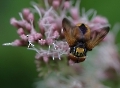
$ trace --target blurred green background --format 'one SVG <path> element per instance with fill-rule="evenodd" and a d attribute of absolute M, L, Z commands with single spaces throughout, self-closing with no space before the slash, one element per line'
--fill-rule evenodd
<path fill-rule="evenodd" d="M 16 28 L 15 28 L 9 24 L 10 20 L 11 17 L 15 17 L 18 19 L 20 19 L 18 12 L 22 11 L 22 9 L 28 7 L 32 7 L 30 4 L 31 0 L 0 0 L 0 88 L 33 88 L 33 84 L 35 81 L 37 77 L 36 67 L 34 61 L 35 52 L 34 51 L 30 51 L 25 48 L 7 46 L 7 47 L 1 45 L 4 43 L 13 41 L 15 39 L 19 38 L 16 32 Z M 82 0 L 81 5 L 81 7 L 85 7 L 86 9 L 87 10 L 91 8 L 97 10 L 97 14 L 102 15 L 108 18 L 109 21 L 112 26 L 117 22 L 120 22 L 120 0 Z M 119 43 L 120 39 L 120 34 L 117 38 L 117 43 Z"/>

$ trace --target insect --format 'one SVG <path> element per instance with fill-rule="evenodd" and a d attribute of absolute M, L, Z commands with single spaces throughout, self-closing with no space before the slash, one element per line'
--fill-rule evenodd
<path fill-rule="evenodd" d="M 69 51 L 68 59 L 70 59 L 76 63 L 83 62 L 86 58 L 87 51 L 90 51 L 103 40 L 108 33 L 110 28 L 108 27 L 101 28 L 100 31 L 91 31 L 89 27 L 86 24 L 82 23 L 78 24 L 74 26 L 72 26 L 70 22 L 67 18 L 63 18 L 62 22 L 63 32 L 63 33 L 68 44 L 70 48 L 70 53 Z"/>

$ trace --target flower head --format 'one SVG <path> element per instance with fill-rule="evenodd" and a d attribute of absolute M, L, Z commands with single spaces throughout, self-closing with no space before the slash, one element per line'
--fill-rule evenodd
<path fill-rule="evenodd" d="M 67 43 L 64 39 L 61 31 L 62 29 L 62 20 L 65 16 L 66 17 L 74 24 L 76 24 L 80 22 L 83 23 L 87 24 L 91 29 L 92 30 L 96 30 L 109 25 L 107 19 L 104 17 L 100 16 L 96 16 L 96 11 L 95 11 L 92 9 L 86 12 L 84 8 L 82 10 L 82 15 L 79 14 L 79 6 L 80 0 L 78 0 L 74 6 L 71 5 L 71 1 L 51 0 L 49 0 L 47 3 L 47 0 L 45 0 L 45 3 L 46 9 L 43 8 L 38 6 L 37 4 L 33 4 L 34 10 L 39 16 L 38 22 L 37 23 L 39 28 L 38 28 L 40 32 L 37 32 L 35 27 L 36 21 L 34 15 L 34 13 L 27 8 L 23 9 L 23 11 L 19 13 L 21 20 L 16 20 L 15 18 L 11 18 L 10 22 L 11 24 L 12 25 L 17 28 L 17 32 L 20 38 L 16 40 L 11 43 L 6 43 L 3 45 L 21 46 L 28 46 L 28 49 L 33 50 L 34 50 L 37 52 L 36 57 L 36 59 L 41 59 L 41 58 L 46 61 L 46 60 L 42 58 L 47 57 L 49 58 L 52 57 L 53 61 L 56 58 L 61 59 L 61 58 L 63 54 L 67 55 L 69 51 L 69 48 Z M 92 15 L 93 13 L 93 17 L 90 21 L 88 16 Z M 57 7 L 60 6 L 59 10 L 59 14 L 57 11 L 56 7 Z M 70 16 L 67 16 L 67 13 L 70 13 Z M 48 48 L 45 49 L 43 48 L 44 46 Z M 51 4 L 54 7 L 50 7 Z M 63 3 L 61 6 L 60 3 Z M 38 48 L 35 47 L 38 46 Z"/>
<path fill-rule="evenodd" d="M 98 53 L 96 54 L 91 54 L 88 58 L 85 64 L 81 65 L 76 65 L 70 60 L 67 62 L 71 65 L 68 67 L 66 63 L 67 57 L 70 50 L 68 44 L 64 38 L 62 27 L 62 20 L 64 17 L 70 20 L 70 22 L 74 25 L 81 23 L 88 25 L 91 30 L 92 31 L 96 30 L 97 31 L 102 28 L 110 25 L 107 19 L 107 18 L 104 17 L 96 14 L 98 12 L 92 9 L 85 11 L 85 8 L 80 9 L 80 0 L 76 0 L 76 1 L 75 5 L 72 5 L 72 0 L 43 0 L 45 5 L 44 4 L 45 8 L 39 6 L 38 4 L 34 3 L 32 4 L 34 9 L 25 8 L 22 12 L 19 13 L 21 19 L 19 20 L 13 17 L 10 21 L 11 25 L 13 25 L 17 30 L 17 34 L 18 34 L 20 38 L 16 39 L 12 42 L 3 44 L 4 45 L 18 46 L 23 46 L 27 47 L 27 49 L 36 51 L 35 61 L 38 73 L 40 71 L 39 76 L 44 76 L 47 74 L 52 73 L 56 73 L 59 77 L 61 74 L 64 75 L 70 79 L 70 81 L 63 80 L 65 81 L 63 82 L 70 85 L 67 85 L 68 88 L 85 88 L 84 86 L 88 83 L 91 86 L 85 87 L 87 88 L 91 88 L 95 87 L 93 86 L 92 85 L 96 85 L 100 86 L 97 88 L 107 88 L 101 84 L 98 80 L 96 81 L 95 77 L 96 73 L 92 73 L 90 72 L 96 71 L 97 73 L 101 72 L 102 73 L 111 66 L 112 67 L 118 72 L 120 71 L 119 67 L 120 67 L 118 60 L 118 53 L 114 43 L 115 37 L 113 36 L 115 36 L 111 31 L 108 35 L 103 41 L 105 43 L 104 45 L 100 45 L 100 47 L 96 48 L 94 53 Z M 55 83 L 51 82 L 46 82 L 51 85 L 54 84 L 54 87 L 51 88 L 56 88 L 59 84 L 61 87 L 61 81 L 58 80 L 60 79 L 54 79 Z M 35 16 L 36 12 L 39 17 L 37 21 Z M 71 78 L 70 75 L 74 75 L 75 78 Z M 88 69 L 90 68 L 88 67 L 92 67 L 92 71 Z M 79 14 L 80 10 L 82 10 L 81 13 L 80 12 Z M 91 15 L 93 17 L 90 19 Z M 101 58 L 101 57 L 105 59 L 101 59 Z M 102 64 L 102 66 L 98 66 Z M 104 51 L 107 50 L 109 51 Z"/>

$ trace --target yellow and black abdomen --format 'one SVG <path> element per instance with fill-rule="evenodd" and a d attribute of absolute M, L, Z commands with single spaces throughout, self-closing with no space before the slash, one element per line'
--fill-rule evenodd
<path fill-rule="evenodd" d="M 69 58 L 71 58 L 71 60 L 72 60 L 76 63 L 78 63 L 84 61 L 86 59 L 86 55 L 87 51 L 85 44 L 83 42 L 79 42 L 74 46 L 70 47 L 70 51 Z"/>

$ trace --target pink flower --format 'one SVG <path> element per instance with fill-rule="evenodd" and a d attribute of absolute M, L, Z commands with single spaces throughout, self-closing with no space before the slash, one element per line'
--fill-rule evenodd
<path fill-rule="evenodd" d="M 62 30 L 62 22 L 63 18 L 66 18 L 70 20 L 73 25 L 75 25 L 79 23 L 83 23 L 87 25 L 88 25 L 91 30 L 92 31 L 96 30 L 98 31 L 102 28 L 110 25 L 108 21 L 105 17 L 99 15 L 98 16 L 96 11 L 92 9 L 85 11 L 85 8 L 80 9 L 80 0 L 75 0 L 76 2 L 74 6 L 72 4 L 72 0 L 43 0 L 45 5 L 45 8 L 42 7 L 35 3 L 33 5 L 34 9 L 24 8 L 19 14 L 21 19 L 19 20 L 15 18 L 11 18 L 10 23 L 13 26 L 17 29 L 17 33 L 20 39 L 16 39 L 13 41 L 14 42 L 2 44 L 7 46 L 8 45 L 15 46 L 20 47 L 18 46 L 23 46 L 30 50 L 34 50 L 36 53 L 35 58 L 35 63 L 40 76 L 45 76 L 51 72 L 57 74 L 57 79 L 50 79 L 48 83 L 45 79 L 45 82 L 42 83 L 44 83 L 52 85 L 52 87 L 50 88 L 55 88 L 59 87 L 58 84 L 62 88 L 60 83 L 64 83 L 62 85 L 65 88 L 82 88 L 86 87 L 88 86 L 85 86 L 89 84 L 88 88 L 95 88 L 93 87 L 98 86 L 101 88 L 107 88 L 101 84 L 97 78 L 96 80 L 96 73 L 98 78 L 102 77 L 103 78 L 107 78 L 105 71 L 111 67 L 112 68 L 118 73 L 120 72 L 120 64 L 118 58 L 118 51 L 114 42 L 115 41 L 115 37 L 117 34 L 119 30 L 116 30 L 120 28 L 118 25 L 113 28 L 114 30 L 113 32 L 110 32 L 104 40 L 103 44 L 102 44 L 94 49 L 90 55 L 86 59 L 85 63 L 79 64 L 75 64 L 73 61 L 69 60 L 66 64 L 66 60 L 68 59 L 68 54 L 70 49 L 63 35 Z M 64 82 L 60 80 L 58 80 L 58 78 L 61 78 L 61 73 L 63 73 L 65 77 L 64 78 L 70 77 L 69 78 L 70 80 L 67 79 L 67 83 L 65 79 Z M 36 13 L 39 17 L 36 21 L 35 19 L 35 15 Z M 67 67 L 67 63 L 69 64 L 69 67 Z M 64 85 L 66 84 L 68 86 L 67 87 Z M 69 17 L 68 15 L 69 12 Z"/>
<path fill-rule="evenodd" d="M 48 0 L 45 0 L 45 6 L 47 7 L 46 9 L 42 8 L 39 8 L 37 5 L 33 4 L 34 9 L 35 11 L 33 12 L 37 12 L 40 18 L 39 18 L 37 23 L 40 30 L 40 32 L 37 32 L 35 27 L 34 24 L 35 24 L 34 13 L 31 12 L 30 9 L 26 8 L 21 12 L 19 14 L 21 18 L 21 20 L 18 20 L 14 18 L 12 18 L 10 22 L 11 24 L 12 25 L 17 28 L 17 32 L 21 39 L 17 42 L 7 43 L 3 45 L 21 46 L 25 46 L 28 45 L 28 49 L 33 50 L 35 50 L 37 53 L 37 58 L 43 58 L 46 54 L 48 58 L 51 57 L 54 59 L 55 58 L 61 58 L 63 54 L 67 55 L 69 51 L 69 49 L 68 45 L 65 40 L 61 38 L 62 36 L 62 35 L 61 31 L 62 27 L 61 23 L 63 18 L 66 17 L 74 24 L 76 24 L 79 22 L 87 24 L 91 29 L 92 30 L 96 30 L 107 25 L 109 25 L 107 19 L 104 17 L 100 16 L 96 16 L 96 11 L 95 11 L 91 9 L 89 11 L 85 12 L 85 9 L 82 9 L 82 15 L 80 15 L 79 10 L 79 5 L 80 1 L 78 0 L 75 5 L 76 6 L 72 6 L 70 1 L 65 1 L 63 5 L 63 6 L 59 4 L 62 3 L 61 0 L 52 0 L 54 1 L 49 0 L 49 2 L 46 1 Z M 92 15 L 93 13 L 93 17 L 90 21 L 89 19 L 89 15 Z M 41 47 L 46 45 L 47 49 L 48 50 L 43 50 L 45 49 Z M 60 14 L 57 13 L 57 7 L 59 7 Z M 70 12 L 71 16 L 67 17 L 67 12 Z M 50 7 L 51 6 L 47 3 L 52 3 L 52 4 L 54 8 Z M 36 48 L 35 43 L 38 44 L 39 48 Z M 65 48 L 62 47 L 67 47 Z M 23 42 L 20 42 L 21 41 Z M 49 62 L 49 59 L 48 60 Z"/>

